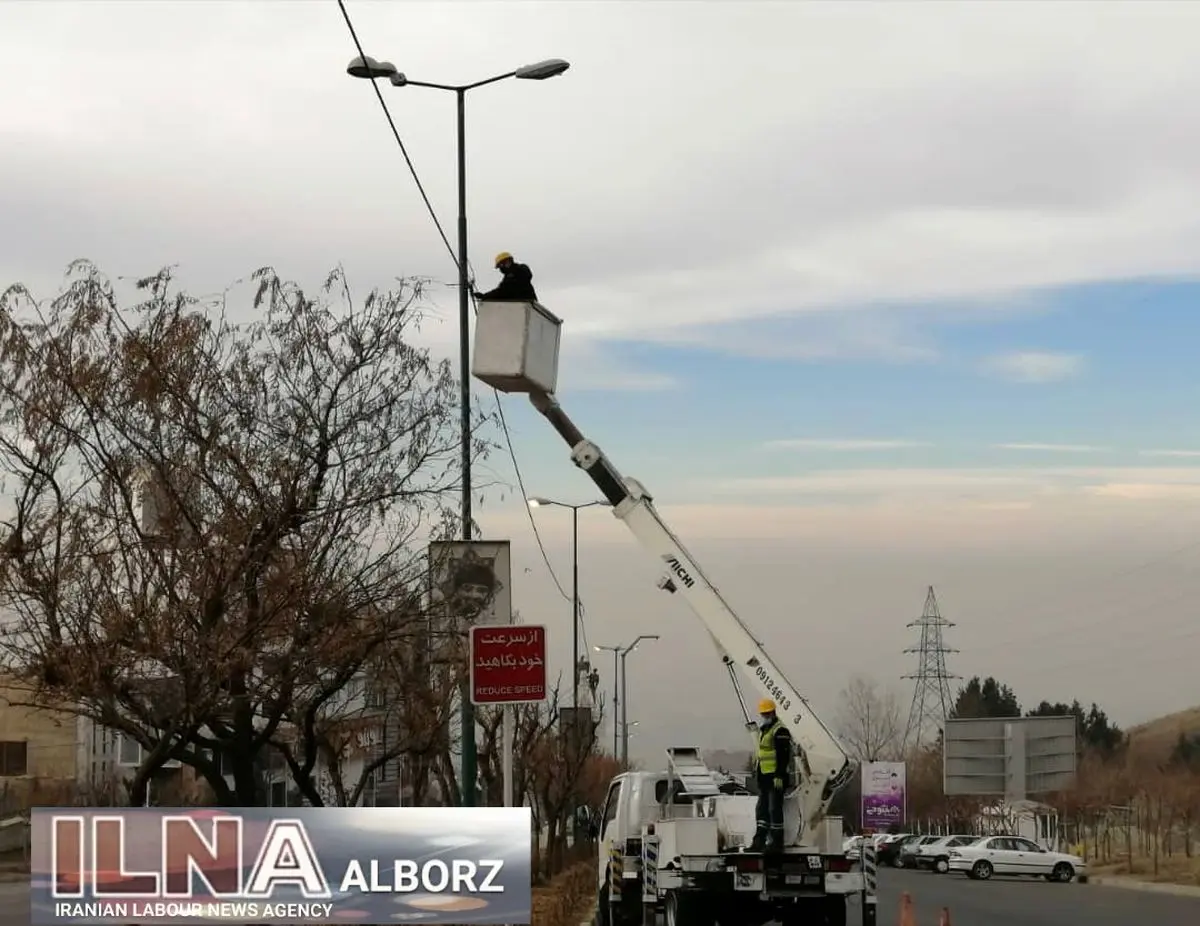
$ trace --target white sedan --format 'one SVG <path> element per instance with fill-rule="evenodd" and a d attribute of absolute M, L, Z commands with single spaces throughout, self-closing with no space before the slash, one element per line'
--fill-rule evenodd
<path fill-rule="evenodd" d="M 982 837 L 974 843 L 950 849 L 948 863 L 950 871 L 961 872 L 973 879 L 986 880 L 995 875 L 1034 876 L 1065 883 L 1086 874 L 1086 864 L 1082 858 L 1074 855 L 1047 851 L 1030 840 L 1013 836 Z"/>

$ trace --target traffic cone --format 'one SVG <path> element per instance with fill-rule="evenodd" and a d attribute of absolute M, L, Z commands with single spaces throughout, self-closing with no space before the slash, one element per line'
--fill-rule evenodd
<path fill-rule="evenodd" d="M 950 912 L 947 907 L 943 907 L 940 914 L 939 919 L 938 926 L 951 926 Z"/>
<path fill-rule="evenodd" d="M 901 895 L 899 921 L 898 926 L 916 926 L 912 904 L 912 900 L 910 894 L 906 892 Z"/>

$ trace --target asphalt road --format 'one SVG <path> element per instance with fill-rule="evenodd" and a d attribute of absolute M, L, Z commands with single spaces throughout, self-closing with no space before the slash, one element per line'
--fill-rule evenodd
<path fill-rule="evenodd" d="M 913 900 L 916 926 L 937 926 L 942 907 L 950 909 L 951 926 L 1154 926 L 1197 926 L 1200 922 L 1200 897 L 1181 897 L 1119 888 L 1075 884 L 1061 885 L 1038 880 L 997 878 L 987 882 L 973 882 L 960 875 L 941 875 L 884 868 L 881 872 L 877 926 L 897 926 L 901 893 L 908 892 Z M 0 883 L 0 926 L 29 926 L 28 885 L 21 883 Z M 851 908 L 850 926 L 859 924 L 860 909 L 856 902 Z"/>
<path fill-rule="evenodd" d="M 951 926 L 1162 926 L 1197 926 L 1200 922 L 1200 897 L 1182 897 L 1115 887 L 1071 883 L 1066 885 L 1031 879 L 995 878 L 986 882 L 971 881 L 959 874 L 942 875 L 885 868 L 880 870 L 878 926 L 897 926 L 902 892 L 908 892 L 912 898 L 916 926 L 937 926 L 942 907 L 949 909 Z M 849 922 L 857 926 L 860 908 L 853 906 Z"/>

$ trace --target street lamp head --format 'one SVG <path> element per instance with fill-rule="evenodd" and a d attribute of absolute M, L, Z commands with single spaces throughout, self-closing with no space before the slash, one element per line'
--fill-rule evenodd
<path fill-rule="evenodd" d="M 531 497 L 527 499 L 527 503 L 530 508 L 535 508 L 555 504 L 550 500 L 543 497 Z"/>
<path fill-rule="evenodd" d="M 397 72 L 390 75 L 389 80 L 392 86 L 398 87 L 402 87 L 408 84 L 408 79 L 405 74 Z"/>
<path fill-rule="evenodd" d="M 636 649 L 642 640 L 659 640 L 661 636 L 654 634 L 643 634 L 634 639 L 623 651 L 626 655 Z"/>
<path fill-rule="evenodd" d="M 365 79 L 391 78 L 399 73 L 394 64 L 385 61 L 381 62 L 368 56 L 361 56 L 353 59 L 346 68 L 347 73 L 353 77 Z"/>
<path fill-rule="evenodd" d="M 570 66 L 567 61 L 560 59 L 548 59 L 533 64 L 522 66 L 515 71 L 515 77 L 519 79 L 534 80 L 543 80 L 563 74 Z"/>

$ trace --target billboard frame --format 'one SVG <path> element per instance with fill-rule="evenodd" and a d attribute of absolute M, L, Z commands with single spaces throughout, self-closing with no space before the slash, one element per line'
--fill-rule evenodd
<path fill-rule="evenodd" d="M 1033 795 L 1044 795 L 1068 790 L 1073 786 L 1078 769 L 1078 719 L 1072 714 L 1050 716 L 947 719 L 943 728 L 943 793 L 949 797 L 989 797 L 1012 802 L 1028 800 Z"/>

